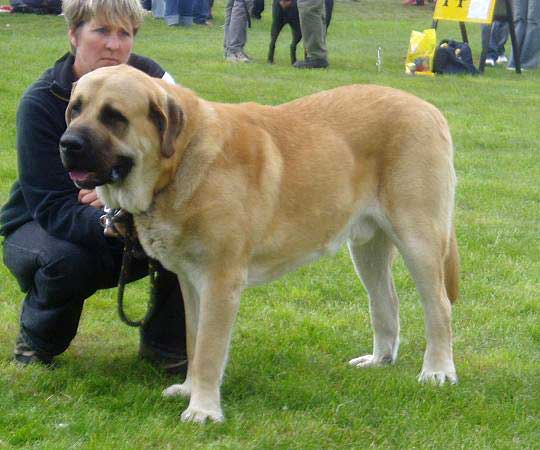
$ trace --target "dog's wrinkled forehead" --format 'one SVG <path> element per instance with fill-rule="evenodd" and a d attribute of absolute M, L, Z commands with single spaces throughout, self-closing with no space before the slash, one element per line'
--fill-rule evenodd
<path fill-rule="evenodd" d="M 148 99 L 143 95 L 145 91 L 144 86 L 146 80 L 139 71 L 128 66 L 114 66 L 101 68 L 87 74 L 80 78 L 74 85 L 71 97 L 70 106 L 72 117 L 86 110 L 92 116 L 104 114 L 110 116 L 121 114 L 125 116 L 139 112 L 147 111 L 148 105 Z"/>

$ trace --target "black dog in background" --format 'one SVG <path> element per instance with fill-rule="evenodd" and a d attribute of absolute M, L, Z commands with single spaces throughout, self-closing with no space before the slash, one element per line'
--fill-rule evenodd
<path fill-rule="evenodd" d="M 274 60 L 275 47 L 278 36 L 285 25 L 289 24 L 291 28 L 293 36 L 290 48 L 291 64 L 296 63 L 296 49 L 298 44 L 302 38 L 302 34 L 300 25 L 299 14 L 296 0 L 273 0 L 272 7 L 272 17 L 271 38 L 268 57 L 268 62 L 272 64 Z M 326 21 L 327 30 L 331 20 L 334 3 L 334 0 L 325 0 Z"/>

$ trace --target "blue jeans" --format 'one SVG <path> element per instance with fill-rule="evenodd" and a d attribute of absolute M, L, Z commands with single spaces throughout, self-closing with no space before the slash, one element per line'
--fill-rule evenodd
<path fill-rule="evenodd" d="M 208 21 L 210 11 L 209 0 L 194 0 L 193 7 L 193 22 L 199 24 L 204 24 Z"/>
<path fill-rule="evenodd" d="M 95 251 L 51 236 L 35 221 L 27 223 L 9 235 L 4 241 L 3 252 L 4 263 L 16 278 L 22 291 L 26 294 L 21 311 L 21 332 L 32 348 L 56 355 L 65 351 L 76 334 L 84 302 L 98 290 L 116 286 L 120 272 L 122 257 L 122 244 L 118 241 L 112 242 L 108 248 Z M 176 275 L 161 269 L 157 278 L 157 302 L 156 313 L 141 332 L 141 339 L 150 347 L 180 356 L 185 350 L 185 331 L 183 303 Z M 147 259 L 134 259 L 129 282 L 147 276 Z"/>
<path fill-rule="evenodd" d="M 167 25 L 173 25 L 188 26 L 192 25 L 193 21 L 193 0 L 165 0 L 165 14 L 164 18 Z"/>
<path fill-rule="evenodd" d="M 152 11 L 154 18 L 158 19 L 162 19 L 164 18 L 165 6 L 165 1 L 163 0 L 152 0 Z"/>
<path fill-rule="evenodd" d="M 512 5 L 514 17 L 514 22 L 517 44 L 520 50 L 520 63 L 523 68 L 528 69 L 540 68 L 540 2 L 537 0 L 512 0 Z M 515 67 L 514 56 L 512 53 L 509 62 L 509 67 Z"/>
<path fill-rule="evenodd" d="M 496 20 L 490 25 L 482 25 L 482 42 L 484 43 L 487 39 L 490 30 L 491 28 L 491 36 L 487 48 L 486 59 L 492 59 L 495 61 L 500 56 L 505 55 L 505 47 L 509 34 L 509 26 L 507 22 L 503 22 Z"/>

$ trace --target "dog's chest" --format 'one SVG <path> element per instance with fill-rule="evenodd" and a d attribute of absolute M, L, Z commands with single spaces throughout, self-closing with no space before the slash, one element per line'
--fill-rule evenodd
<path fill-rule="evenodd" d="M 180 240 L 180 227 L 176 226 L 166 221 L 158 220 L 150 214 L 142 214 L 135 217 L 135 223 L 140 243 L 148 256 L 155 259 L 159 260 L 162 265 L 170 270 L 177 271 L 176 262 L 180 256 L 182 249 L 179 244 Z"/>

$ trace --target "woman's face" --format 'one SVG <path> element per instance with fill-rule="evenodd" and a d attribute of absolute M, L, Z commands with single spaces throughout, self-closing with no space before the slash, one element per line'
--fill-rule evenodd
<path fill-rule="evenodd" d="M 127 63 L 132 50 L 134 37 L 134 31 L 131 25 L 125 24 L 111 24 L 97 18 L 85 23 L 75 29 L 70 29 L 68 33 L 71 43 L 75 49 L 75 53 L 74 72 L 77 79 L 89 72 L 101 67 L 110 66 Z"/>

